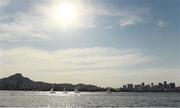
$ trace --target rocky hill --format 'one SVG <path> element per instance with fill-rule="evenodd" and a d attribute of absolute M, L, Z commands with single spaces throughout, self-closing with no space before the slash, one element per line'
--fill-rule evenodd
<path fill-rule="evenodd" d="M 0 90 L 26 90 L 43 91 L 49 91 L 52 87 L 53 84 L 49 83 L 33 81 L 30 79 L 26 77 L 22 76 L 22 74 L 18 73 L 16 74 L 6 78 L 0 79 Z M 66 85 L 66 90 L 69 91 L 73 91 L 76 86 L 78 86 L 80 92 L 81 91 L 106 91 L 106 89 L 104 88 L 98 87 L 94 85 L 80 84 L 75 85 L 66 83 L 67 84 L 54 84 L 54 90 L 57 91 L 62 91 Z"/>

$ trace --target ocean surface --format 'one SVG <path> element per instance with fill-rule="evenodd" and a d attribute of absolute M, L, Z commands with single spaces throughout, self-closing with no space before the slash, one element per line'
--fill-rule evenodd
<path fill-rule="evenodd" d="M 71 92 L 65 93 L 59 92 L 53 93 L 55 94 L 48 92 L 42 92 L 38 91 L 34 92 L 30 91 L 0 91 L 0 107 L 84 107 L 82 108 L 89 107 L 133 107 L 131 106 L 138 107 L 180 107 L 180 93 L 172 93 L 168 92 L 166 93 L 155 93 L 151 92 L 147 93 L 139 92 L 140 93 L 132 92 L 121 92 L 108 94 L 104 92 L 85 92 L 77 93 Z"/>

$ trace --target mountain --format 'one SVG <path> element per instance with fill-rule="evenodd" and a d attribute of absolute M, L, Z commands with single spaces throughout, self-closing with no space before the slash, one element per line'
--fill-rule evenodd
<path fill-rule="evenodd" d="M 49 83 L 33 81 L 30 79 L 26 77 L 24 77 L 21 73 L 17 73 L 13 75 L 6 78 L 4 78 L 0 79 L 0 90 L 28 90 L 45 91 L 49 91 L 52 87 L 53 84 Z M 74 91 L 74 89 L 77 85 L 79 89 L 81 91 L 104 91 L 107 89 L 99 87 L 98 87 L 94 85 L 80 84 L 75 85 L 67 83 L 62 83 L 64 84 L 54 84 L 54 90 L 57 91 L 62 91 L 66 85 L 66 90 L 69 91 Z"/>

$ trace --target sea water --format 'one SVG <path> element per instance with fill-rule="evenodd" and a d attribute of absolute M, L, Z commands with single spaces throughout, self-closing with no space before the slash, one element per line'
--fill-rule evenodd
<path fill-rule="evenodd" d="M 60 92 L 52 93 L 48 92 L 36 91 L 35 92 L 29 91 L 0 91 L 0 107 L 83 107 L 81 108 L 90 107 L 180 107 L 180 93 L 164 92 L 119 92 L 108 94 L 105 92 L 82 92 L 78 93 L 70 92 L 66 93 Z"/>

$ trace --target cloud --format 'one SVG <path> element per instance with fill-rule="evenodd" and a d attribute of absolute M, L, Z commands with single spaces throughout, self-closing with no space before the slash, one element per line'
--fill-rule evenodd
<path fill-rule="evenodd" d="M 98 16 L 102 16 L 106 17 L 106 16 L 110 17 L 115 18 L 115 20 L 111 25 L 111 22 L 106 26 L 111 28 L 112 24 L 113 26 L 115 21 L 116 22 L 121 26 L 119 27 L 126 27 L 140 23 L 144 23 L 149 18 L 149 14 L 150 8 L 133 7 L 128 7 L 128 8 L 124 6 L 118 7 L 113 6 L 109 4 L 103 3 L 98 3 L 100 4 L 96 3 L 98 4 L 90 4 L 94 6 L 89 10 L 91 10 L 91 14 L 95 16 L 97 17 L 94 18 L 98 17 Z M 117 20 L 119 21 L 116 21 Z"/>
<path fill-rule="evenodd" d="M 24 41 L 41 40 L 45 39 L 49 37 L 48 30 L 49 29 L 45 26 L 43 25 L 45 24 L 43 19 L 35 13 L 30 11 L 21 11 L 21 9 L 17 10 L 14 11 L 15 12 L 6 13 L 0 12 L 1 15 L 2 13 L 2 17 L 0 19 L 0 34 L 1 34 L 0 38 L 0 42 L 13 42 Z M 3 10 L 8 11 L 12 11 L 12 10 L 5 9 Z M 33 9 L 32 10 L 33 12 Z"/>
<path fill-rule="evenodd" d="M 9 0 L 0 0 L 0 8 L 1 8 L 5 6 L 9 3 Z"/>
<path fill-rule="evenodd" d="M 28 1 L 25 2 L 20 0 L 21 1 L 9 0 L 8 5 L 10 6 L 4 5 L 7 4 L 7 3 L 3 2 L 0 2 L 4 7 L 0 13 L 1 17 L 0 18 L 0 42 L 13 42 L 24 41 L 45 40 L 57 36 L 53 34 L 57 34 L 61 32 L 62 32 L 64 28 L 61 25 L 57 20 L 54 15 L 53 11 L 54 7 L 59 5 L 57 0 L 46 0 L 42 2 L 36 0 Z M 86 20 L 81 20 L 81 22 L 72 24 L 70 28 L 92 28 L 94 27 L 93 18 L 89 17 L 85 18 L 82 18 Z M 77 5 L 81 5 L 80 2 L 77 2 Z M 83 8 L 82 11 L 84 10 Z"/>
<path fill-rule="evenodd" d="M 1 39 L 0 37 L 0 42 L 5 41 L 29 41 L 33 39 L 43 39 L 48 38 L 47 33 L 48 35 L 46 28 L 42 26 L 43 24 L 43 23 L 40 18 L 33 15 L 24 14 L 20 13 L 18 13 L 17 16 L 14 17 L 14 21 L 12 22 L 7 22 L 5 23 L 1 22 L 0 29 Z"/>
<path fill-rule="evenodd" d="M 2 49 L 0 50 L 0 54 L 1 68 L 0 72 L 2 76 L 12 75 L 13 74 L 19 72 L 36 80 L 55 82 L 61 83 L 59 82 L 86 83 L 92 83 L 105 86 L 109 85 L 118 87 L 123 84 L 128 83 L 140 83 L 141 81 L 150 82 L 156 82 L 165 80 L 178 82 L 179 76 L 179 69 L 168 68 L 162 67 L 147 67 L 147 66 L 158 59 L 153 55 L 147 54 L 137 50 L 127 49 L 122 49 L 106 47 L 95 47 L 93 48 L 82 48 L 66 49 L 62 49 L 55 51 L 48 51 L 29 48 Z"/>
<path fill-rule="evenodd" d="M 127 12 L 128 14 L 121 16 L 120 17 L 120 27 L 127 27 L 133 25 L 142 23 L 146 22 L 147 19 L 149 14 L 149 9 L 148 8 L 143 10 L 141 9 L 129 10 L 129 12 Z"/>
<path fill-rule="evenodd" d="M 157 22 L 157 26 L 161 28 L 163 28 L 167 27 L 167 23 L 161 20 Z"/>
<path fill-rule="evenodd" d="M 53 7 L 57 6 L 60 1 L 52 0 L 39 1 L 39 0 L 26 1 L 26 2 L 19 0 L 18 1 L 14 0 L 1 0 L 0 3 L 1 8 L 3 6 L 2 10 L 0 12 L 1 17 L 0 20 L 0 32 L 1 36 L 0 38 L 0 42 L 7 42 L 5 41 L 12 42 L 25 41 L 44 40 L 56 36 L 53 34 L 57 34 L 63 31 L 63 29 L 58 22 L 56 18 L 54 18 L 53 13 Z M 103 28 L 104 26 L 108 26 L 107 28 L 111 27 L 115 25 L 117 25 L 113 23 L 118 23 L 121 27 L 125 27 L 139 23 L 143 23 L 144 19 L 148 13 L 148 9 L 134 8 L 115 7 L 110 4 L 102 3 L 103 2 L 90 3 L 92 2 L 88 1 L 79 0 L 81 1 L 72 2 L 74 3 L 80 7 L 81 13 L 80 17 L 79 22 L 75 22 L 71 24 L 71 28 L 76 29 L 84 29 Z M 110 16 L 113 19 L 113 18 L 117 17 L 119 18 L 113 20 L 114 21 L 109 21 Z M 108 19 L 104 22 L 102 22 L 103 19 Z"/>
<path fill-rule="evenodd" d="M 94 48 L 83 48 L 67 49 L 63 49 L 58 51 L 50 52 L 35 49 L 27 48 L 12 49 L 6 50 L 2 50 L 1 55 L 1 61 L 3 62 L 2 67 L 2 72 L 23 72 L 27 71 L 38 72 L 68 72 L 72 73 L 76 71 L 80 71 L 85 72 L 83 71 L 104 70 L 117 70 L 124 67 L 129 67 L 138 65 L 152 61 L 152 57 L 136 51 L 130 50 L 124 50 L 112 48 L 104 48 L 96 47 Z"/>
<path fill-rule="evenodd" d="M 125 27 L 139 23 L 143 22 L 142 18 L 137 16 L 128 16 L 130 17 L 122 18 L 120 21 L 120 27 Z"/>

